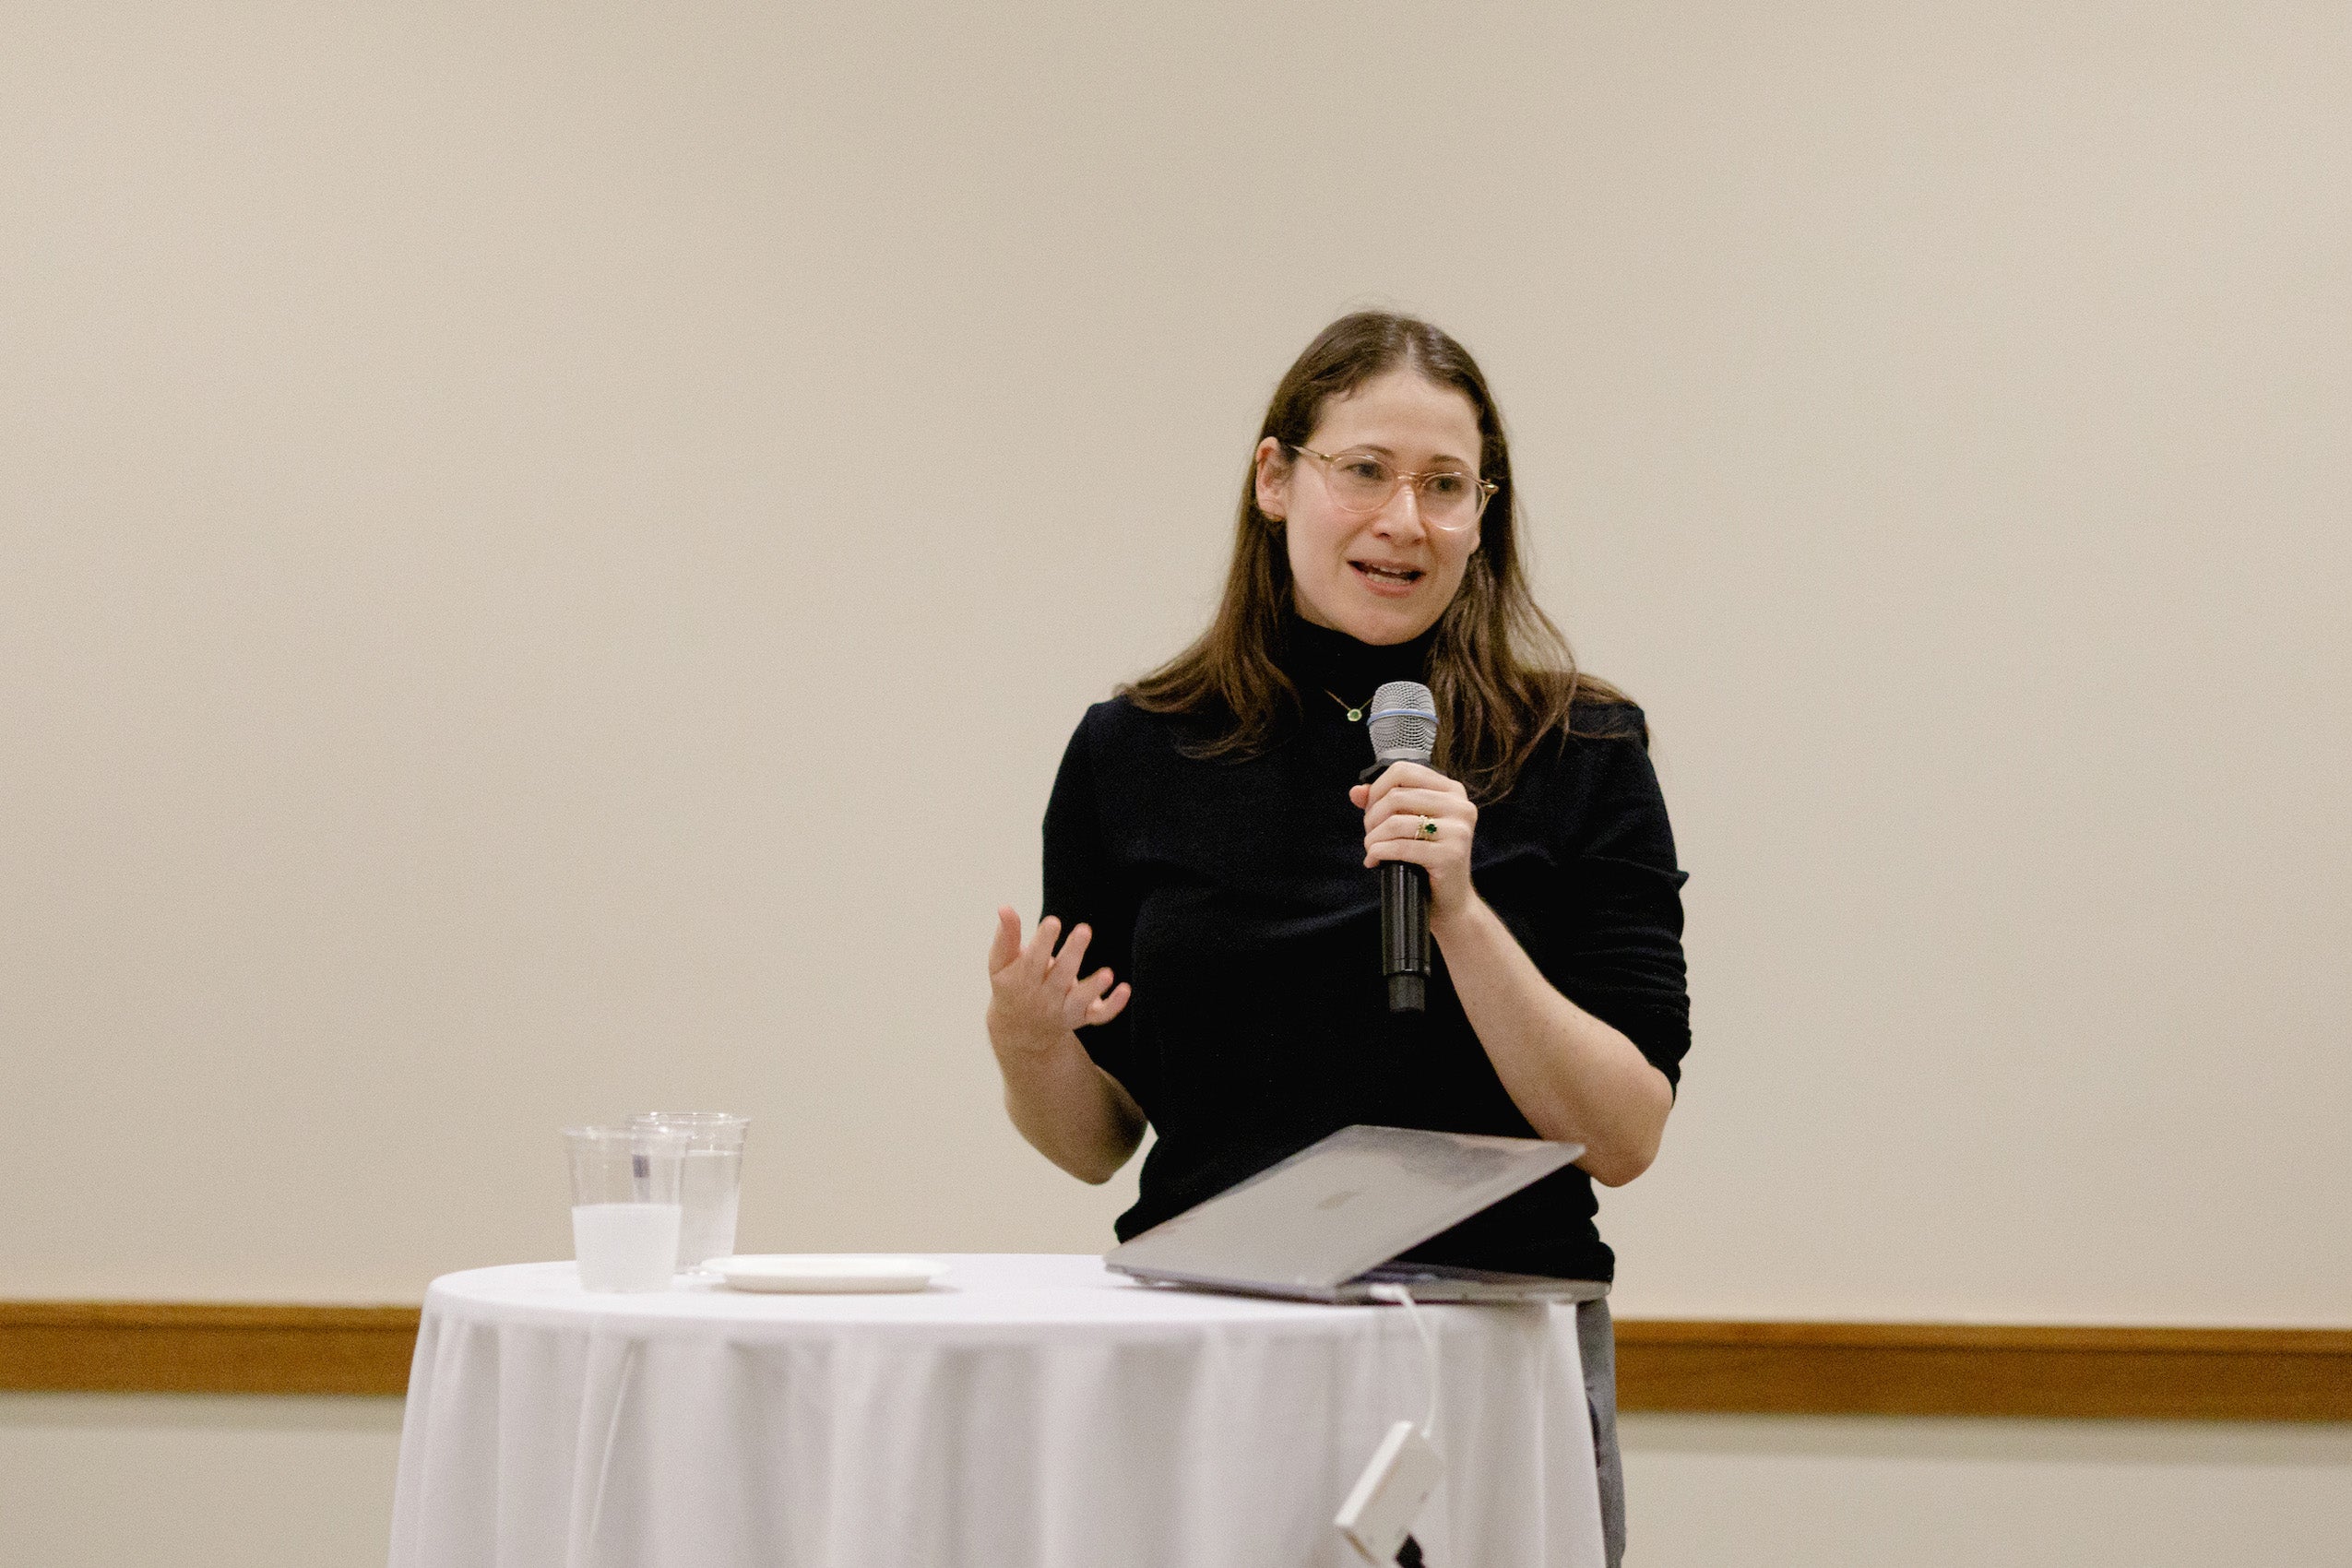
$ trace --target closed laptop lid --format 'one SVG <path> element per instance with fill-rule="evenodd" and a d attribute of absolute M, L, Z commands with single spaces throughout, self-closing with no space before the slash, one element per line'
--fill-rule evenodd
<path fill-rule="evenodd" d="M 1104 1256 L 1107 1265 L 1124 1271 L 1327 1290 L 1392 1258 L 1577 1158 L 1582 1145 L 1360 1124 L 1342 1129 L 1218 1195 L 1118 1246 Z"/>

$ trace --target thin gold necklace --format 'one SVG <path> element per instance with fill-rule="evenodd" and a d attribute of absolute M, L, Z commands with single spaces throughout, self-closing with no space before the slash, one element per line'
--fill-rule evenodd
<path fill-rule="evenodd" d="M 1326 687 L 1326 693 L 1345 712 L 1347 719 L 1351 722 L 1360 721 L 1363 717 L 1363 711 L 1368 703 L 1350 706 L 1347 701 Z"/>

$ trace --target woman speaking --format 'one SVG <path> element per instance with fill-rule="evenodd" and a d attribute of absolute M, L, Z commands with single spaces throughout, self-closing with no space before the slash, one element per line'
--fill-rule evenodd
<path fill-rule="evenodd" d="M 1106 1181 L 1155 1129 L 1136 1202 L 1116 1223 L 1123 1241 L 1348 1124 L 1365 1123 L 1577 1142 L 1579 1160 L 1414 1250 L 1411 1260 L 1608 1280 L 1614 1256 L 1596 1230 L 1594 1181 L 1615 1187 L 1639 1175 L 1656 1157 L 1689 1037 L 1678 865 L 1640 708 L 1574 666 L 1564 640 L 1527 591 L 1518 550 L 1516 500 L 1503 426 L 1478 365 L 1446 333 L 1408 316 L 1367 312 L 1336 321 L 1293 363 L 1272 398 L 1241 496 L 1230 567 L 1213 624 L 1175 659 L 1087 710 L 1067 749 L 1044 818 L 1043 917 L 1026 939 L 1015 910 L 999 910 L 987 1023 L 1014 1124 L 1050 1160 L 1091 1183 Z M 1380 968 L 1379 861 L 1425 867 L 1435 957 L 1423 1012 L 1391 1012 Z M 1372 753 L 1362 720 L 1375 689 L 1393 679 L 1423 682 L 1436 696 L 1440 738 L 1430 766 L 1400 761 L 1360 785 Z M 1611 1562 L 1622 1550 L 1608 1309 L 1597 1301 L 1579 1310 Z"/>

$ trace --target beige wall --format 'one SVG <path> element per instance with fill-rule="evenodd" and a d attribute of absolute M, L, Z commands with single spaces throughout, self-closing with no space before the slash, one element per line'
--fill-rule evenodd
<path fill-rule="evenodd" d="M 2352 1323 L 2346 1164 L 2352 549 L 2352 14 L 2340 5 L 1170 7 L 401 6 L 366 14 L 256 5 L 15 7 L 0 63 L 0 1085 L 14 1120 L 0 1294 L 413 1301 L 436 1272 L 564 1248 L 556 1126 L 656 1104 L 728 1105 L 756 1117 L 742 1239 L 752 1248 L 1095 1249 L 1124 1196 L 1061 1179 L 1004 1126 L 977 1019 L 990 909 L 1036 900 L 1036 820 L 1080 707 L 1178 645 L 1206 613 L 1253 421 L 1283 363 L 1335 312 L 1371 300 L 1428 312 L 1481 355 L 1513 422 L 1543 592 L 1589 663 L 1645 700 L 1687 866 L 1697 1044 L 1664 1160 L 1604 1207 L 1628 1313 L 2325 1324 Z"/>
<path fill-rule="evenodd" d="M 0 1568 L 381 1568 L 388 1545 L 401 1405 L 398 1399 L 0 1394 Z"/>

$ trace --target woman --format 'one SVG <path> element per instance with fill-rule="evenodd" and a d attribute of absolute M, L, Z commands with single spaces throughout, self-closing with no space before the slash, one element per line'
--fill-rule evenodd
<path fill-rule="evenodd" d="M 1575 1278 L 1612 1277 L 1591 1184 L 1630 1182 L 1655 1158 L 1689 1038 L 1678 867 L 1638 707 L 1574 668 L 1564 641 L 1528 595 L 1516 546 L 1515 498 L 1503 428 L 1479 370 L 1450 336 L 1414 319 L 1369 312 L 1340 319 L 1313 342 L 1277 387 L 1245 483 L 1230 568 L 1215 624 L 1175 660 L 1089 709 L 1068 747 L 1045 817 L 1043 918 L 1026 940 L 1015 910 L 1000 909 L 987 1022 L 1014 1123 L 1050 1159 L 1089 1182 L 1107 1180 L 1155 1128 L 1137 1202 L 1116 1225 L 1123 1241 L 1343 1126 L 1363 1122 L 1578 1142 L 1580 1160 L 1414 1250 L 1411 1258 Z M 1378 968 L 1378 861 L 1403 860 L 1427 868 L 1434 963 L 1426 1014 L 1391 1014 Z M 1435 693 L 1442 728 L 1431 766 L 1401 762 L 1359 785 L 1372 754 L 1361 715 L 1378 685 L 1420 680 Z M 1623 1540 L 1609 1316 L 1599 1301 L 1579 1312 L 1612 1563 Z"/>

